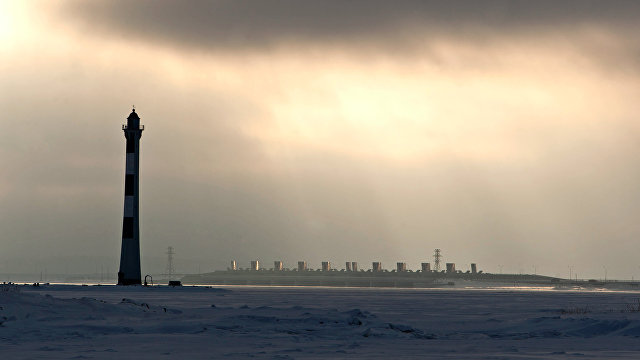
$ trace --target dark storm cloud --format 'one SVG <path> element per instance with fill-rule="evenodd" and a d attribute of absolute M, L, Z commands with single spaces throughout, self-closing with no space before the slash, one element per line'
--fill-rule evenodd
<path fill-rule="evenodd" d="M 397 45 L 439 35 L 456 36 L 475 41 L 482 41 L 486 35 L 510 36 L 513 32 L 540 33 L 590 25 L 608 30 L 635 27 L 640 13 L 640 1 L 595 1 L 579 0 L 557 1 L 515 1 L 499 0 L 477 1 L 420 1 L 416 0 L 398 1 L 379 0 L 357 1 L 318 0 L 305 1 L 289 0 L 236 1 L 228 0 L 213 1 L 197 0 L 186 1 L 156 0 L 127 1 L 123 0 L 105 1 L 70 1 L 62 9 L 92 31 L 104 32 L 127 39 L 133 38 L 205 49 L 243 49 L 262 48 L 285 43 L 310 44 L 341 44 L 376 43 Z"/>

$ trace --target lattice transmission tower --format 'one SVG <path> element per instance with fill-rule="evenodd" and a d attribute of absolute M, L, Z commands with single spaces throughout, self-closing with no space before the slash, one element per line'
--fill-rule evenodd
<path fill-rule="evenodd" d="M 167 255 L 167 265 L 165 271 L 166 274 L 170 277 L 175 273 L 173 261 L 173 255 L 176 255 L 172 246 L 169 246 L 166 253 Z"/>
<path fill-rule="evenodd" d="M 441 270 L 441 258 L 442 260 L 441 250 L 439 249 L 435 249 L 434 254 L 434 269 L 436 272 L 440 272 Z"/>

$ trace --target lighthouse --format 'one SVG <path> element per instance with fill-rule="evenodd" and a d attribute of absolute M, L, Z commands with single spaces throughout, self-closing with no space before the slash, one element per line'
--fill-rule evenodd
<path fill-rule="evenodd" d="M 139 233 L 139 164 L 140 142 L 144 126 L 140 124 L 140 118 L 134 108 L 127 119 L 127 123 L 122 126 L 126 140 L 126 153 L 124 207 L 120 264 L 118 275 L 118 285 L 141 285 L 141 279 L 140 254 Z"/>

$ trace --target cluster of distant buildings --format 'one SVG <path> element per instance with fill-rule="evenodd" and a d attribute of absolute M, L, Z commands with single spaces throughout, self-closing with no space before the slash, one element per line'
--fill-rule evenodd
<path fill-rule="evenodd" d="M 366 270 L 359 270 L 358 262 L 345 262 L 345 268 L 339 270 L 332 268 L 331 262 L 327 261 L 322 261 L 320 269 L 310 269 L 305 261 L 297 261 L 297 268 L 290 269 L 284 268 L 284 261 L 274 261 L 274 267 L 269 269 L 259 267 L 261 263 L 257 260 L 250 261 L 250 267 L 246 269 L 239 268 L 236 261 L 232 260 L 228 269 L 231 271 L 239 271 L 243 270 L 256 271 L 266 270 L 273 271 L 296 271 L 300 272 L 311 271 L 319 271 L 328 272 L 333 271 L 356 272 L 363 272 Z M 431 263 L 427 262 L 423 262 L 420 269 L 415 271 L 426 273 L 435 272 L 458 273 L 463 272 L 456 269 L 456 263 L 446 263 L 446 268 L 442 271 L 438 263 L 432 270 Z M 372 268 L 365 271 L 369 272 L 389 272 L 383 268 L 382 262 L 372 262 Z M 407 262 L 396 262 L 396 269 L 391 272 L 414 272 L 407 268 Z M 473 274 L 482 273 L 482 271 L 478 272 L 476 263 L 471 263 L 469 272 Z"/>

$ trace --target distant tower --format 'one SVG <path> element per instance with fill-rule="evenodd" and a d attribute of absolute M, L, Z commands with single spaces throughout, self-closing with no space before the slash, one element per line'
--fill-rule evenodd
<path fill-rule="evenodd" d="M 174 249 L 172 246 L 168 246 L 166 254 L 167 254 L 167 261 L 166 274 L 170 277 L 174 274 L 175 270 L 174 271 L 173 259 L 173 255 L 175 255 Z"/>
<path fill-rule="evenodd" d="M 449 273 L 455 273 L 456 271 L 455 267 L 455 263 L 446 263 L 446 272 Z"/>
<path fill-rule="evenodd" d="M 441 271 L 441 267 L 440 265 L 442 256 L 441 254 L 441 250 L 439 249 L 435 249 L 434 256 L 434 271 L 439 272 Z"/>
<path fill-rule="evenodd" d="M 396 271 L 399 272 L 405 272 L 407 271 L 407 267 L 405 262 L 397 262 L 397 267 Z"/>
<path fill-rule="evenodd" d="M 382 263 L 380 262 L 372 262 L 372 271 L 375 272 L 381 272 L 382 270 Z"/>
<path fill-rule="evenodd" d="M 140 140 L 144 126 L 140 124 L 140 119 L 134 108 L 127 119 L 127 124 L 122 126 L 126 140 L 126 161 L 125 184 L 124 210 L 120 266 L 118 274 L 118 285 L 141 285 L 141 279 L 140 254 L 139 233 L 139 162 Z"/>
<path fill-rule="evenodd" d="M 307 271 L 307 265 L 306 261 L 298 261 L 298 271 Z"/>
<path fill-rule="evenodd" d="M 253 271 L 258 271 L 260 269 L 259 265 L 259 261 L 257 260 L 255 260 L 250 262 L 250 269 Z"/>

